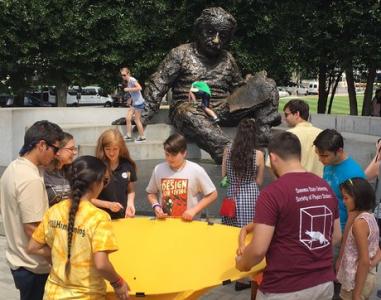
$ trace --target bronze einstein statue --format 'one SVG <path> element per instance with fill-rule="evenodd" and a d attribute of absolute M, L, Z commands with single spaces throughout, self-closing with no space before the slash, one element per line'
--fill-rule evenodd
<path fill-rule="evenodd" d="M 267 77 L 265 72 L 260 72 L 248 80 L 244 81 L 234 58 L 225 48 L 231 40 L 236 28 L 236 19 L 220 7 L 204 9 L 200 17 L 195 20 L 194 27 L 195 42 L 181 45 L 171 50 L 159 66 L 156 72 L 149 78 L 144 91 L 144 97 L 146 101 L 146 111 L 145 120 L 149 120 L 159 108 L 161 100 L 168 90 L 172 89 L 173 98 L 170 104 L 169 118 L 176 129 L 209 153 L 216 163 L 221 163 L 224 147 L 231 142 L 219 126 L 236 126 L 242 118 L 252 118 L 256 119 L 258 139 L 260 146 L 266 146 L 270 135 L 271 126 L 279 125 L 281 119 L 278 110 L 279 97 L 275 82 Z M 194 82 L 205 82 L 210 88 L 210 108 L 216 115 L 214 121 L 208 116 L 202 106 L 195 107 L 188 100 L 190 88 Z"/>

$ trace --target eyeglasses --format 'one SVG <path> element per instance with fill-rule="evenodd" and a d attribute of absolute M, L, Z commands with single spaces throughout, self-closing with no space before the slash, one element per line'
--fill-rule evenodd
<path fill-rule="evenodd" d="M 63 147 L 65 148 L 59 148 L 62 150 L 66 150 L 76 153 L 74 152 L 78 152 L 78 147 L 73 147 L 67 148 Z"/>
<path fill-rule="evenodd" d="M 46 145 L 51 148 L 52 148 L 52 149 L 54 153 L 54 154 L 58 154 L 57 153 L 60 149 L 60 148 L 52 144 L 45 140 Z"/>
<path fill-rule="evenodd" d="M 103 183 L 104 187 L 108 185 L 110 181 L 110 178 L 108 177 L 104 177 L 103 179 Z"/>

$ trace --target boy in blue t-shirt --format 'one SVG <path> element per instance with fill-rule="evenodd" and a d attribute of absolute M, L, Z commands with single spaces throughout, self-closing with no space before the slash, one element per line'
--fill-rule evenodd
<path fill-rule="evenodd" d="M 329 184 L 335 193 L 338 200 L 339 207 L 340 221 L 342 232 L 343 232 L 348 219 L 348 215 L 339 186 L 342 183 L 351 178 L 358 177 L 365 178 L 365 174 L 360 165 L 343 150 L 344 144 L 342 135 L 334 129 L 326 129 L 319 134 L 314 141 L 314 145 L 316 148 L 316 152 L 320 160 L 324 166 L 323 177 Z"/>

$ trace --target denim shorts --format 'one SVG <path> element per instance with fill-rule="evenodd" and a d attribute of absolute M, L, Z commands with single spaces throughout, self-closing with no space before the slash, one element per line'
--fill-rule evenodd
<path fill-rule="evenodd" d="M 201 98 L 201 108 L 209 108 L 210 96 L 210 95 L 205 92 L 201 91 L 197 91 L 199 92 L 195 92 L 195 96 L 196 94 L 197 98 Z"/>
<path fill-rule="evenodd" d="M 137 105 L 133 105 L 133 107 L 135 110 L 142 111 L 145 109 L 145 103 L 144 103 Z"/>

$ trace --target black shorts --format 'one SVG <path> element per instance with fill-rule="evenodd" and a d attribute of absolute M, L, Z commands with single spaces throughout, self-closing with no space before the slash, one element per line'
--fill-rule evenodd
<path fill-rule="evenodd" d="M 210 95 L 208 93 L 201 91 L 200 91 L 193 93 L 195 94 L 197 98 L 201 98 L 201 108 L 209 108 L 210 99 Z"/>

